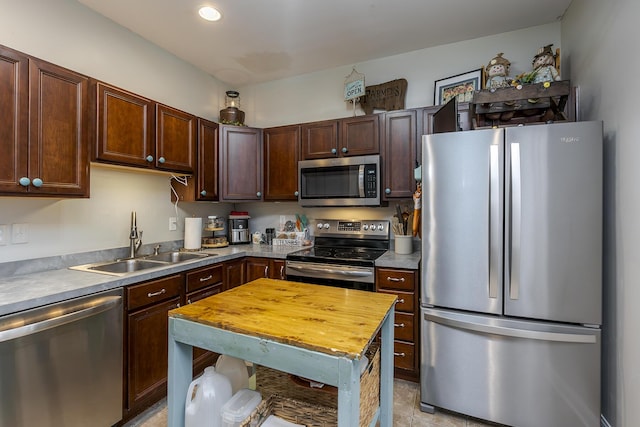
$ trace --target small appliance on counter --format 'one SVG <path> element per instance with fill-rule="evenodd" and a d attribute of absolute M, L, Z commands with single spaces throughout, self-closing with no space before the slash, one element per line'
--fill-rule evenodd
<path fill-rule="evenodd" d="M 248 225 L 248 221 L 250 217 L 247 212 L 232 211 L 228 217 L 229 241 L 230 245 L 237 244 L 247 244 L 251 242 L 251 238 Z"/>
<path fill-rule="evenodd" d="M 204 227 L 204 232 L 210 232 L 213 234 L 210 236 L 202 236 L 202 248 L 214 248 L 225 247 L 229 245 L 229 243 L 226 236 L 216 236 L 216 233 L 219 232 L 224 231 L 224 218 L 215 216 L 208 216 L 207 222 Z"/>

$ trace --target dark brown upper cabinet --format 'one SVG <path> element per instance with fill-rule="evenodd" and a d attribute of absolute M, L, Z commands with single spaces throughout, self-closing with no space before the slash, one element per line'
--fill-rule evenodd
<path fill-rule="evenodd" d="M 261 201 L 263 197 L 263 164 L 262 129 L 248 127 L 244 126 L 220 125 L 220 192 L 220 201 Z"/>
<path fill-rule="evenodd" d="M 376 154 L 380 153 L 379 134 L 379 119 L 378 114 L 374 115 L 360 116 L 335 120 L 329 120 L 302 124 L 302 156 L 304 160 L 313 159 Z"/>
<path fill-rule="evenodd" d="M 264 201 L 296 201 L 298 197 L 298 170 L 297 165 L 300 158 L 300 145 L 301 125 L 292 125 L 264 129 L 263 133 L 264 143 Z"/>
<path fill-rule="evenodd" d="M 101 82 L 97 82 L 97 107 L 96 111 L 97 129 L 95 160 L 115 164 L 189 174 L 194 173 L 196 160 L 196 117 L 187 113 Z"/>
<path fill-rule="evenodd" d="M 89 122 L 88 118 L 89 98 L 88 77 L 8 48 L 0 46 L 0 141 L 0 194 L 64 197 L 89 197 Z"/>

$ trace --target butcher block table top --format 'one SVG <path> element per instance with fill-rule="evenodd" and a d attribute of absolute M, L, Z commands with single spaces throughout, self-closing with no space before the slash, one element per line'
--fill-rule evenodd
<path fill-rule="evenodd" d="M 201 300 L 169 312 L 168 373 L 168 427 L 184 427 L 185 399 L 192 376 L 192 347 L 197 347 L 243 359 L 260 365 L 338 387 L 337 427 L 360 426 L 360 362 L 369 345 L 380 331 L 380 371 L 379 406 L 370 425 L 379 423 L 380 427 L 391 427 L 393 422 L 393 353 L 395 301 L 397 297 L 393 295 L 263 278 Z"/>
<path fill-rule="evenodd" d="M 196 322 L 237 333 L 263 338 L 319 352 L 356 359 L 361 358 L 397 297 L 394 295 L 262 278 L 249 283 L 170 311 L 168 316 Z"/>

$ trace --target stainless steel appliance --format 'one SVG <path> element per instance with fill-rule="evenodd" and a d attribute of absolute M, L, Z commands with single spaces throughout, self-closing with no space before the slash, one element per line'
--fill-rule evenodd
<path fill-rule="evenodd" d="M 241 216 L 243 215 L 234 216 L 230 215 L 228 220 L 229 240 L 229 244 L 243 244 L 250 243 L 251 240 L 248 222 L 250 216 Z"/>
<path fill-rule="evenodd" d="M 300 182 L 298 199 L 300 206 L 380 206 L 380 155 L 369 155 L 326 159 L 306 160 L 298 162 L 299 178 Z"/>
<path fill-rule="evenodd" d="M 288 254 L 286 260 L 286 276 L 288 280 L 371 291 L 375 291 L 375 260 L 389 249 L 389 220 L 328 220 L 322 219 L 316 221 L 314 246 Z"/>
<path fill-rule="evenodd" d="M 122 288 L 13 314 L 0 318 L 0 427 L 28 426 L 112 426 L 122 419 L 123 319 Z"/>
<path fill-rule="evenodd" d="M 600 379 L 602 247 L 602 122 L 581 122 L 445 133 L 423 137 L 423 184 L 422 295 L 421 399 L 423 411 L 439 407 L 499 423 L 516 426 L 597 426 L 600 418 Z"/>

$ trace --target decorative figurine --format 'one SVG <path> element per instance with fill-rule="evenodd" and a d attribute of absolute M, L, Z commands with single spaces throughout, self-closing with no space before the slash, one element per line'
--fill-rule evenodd
<path fill-rule="evenodd" d="M 486 68 L 487 78 L 485 89 L 496 89 L 510 86 L 511 80 L 508 76 L 510 69 L 511 62 L 503 57 L 503 53 L 498 53 L 489 63 Z"/>
<path fill-rule="evenodd" d="M 554 55 L 551 49 L 552 43 L 539 49 L 537 54 L 534 58 L 532 62 L 534 76 L 533 77 L 532 83 L 538 83 L 558 81 L 561 80 L 559 73 L 555 66 L 556 60 L 556 55 Z"/>

